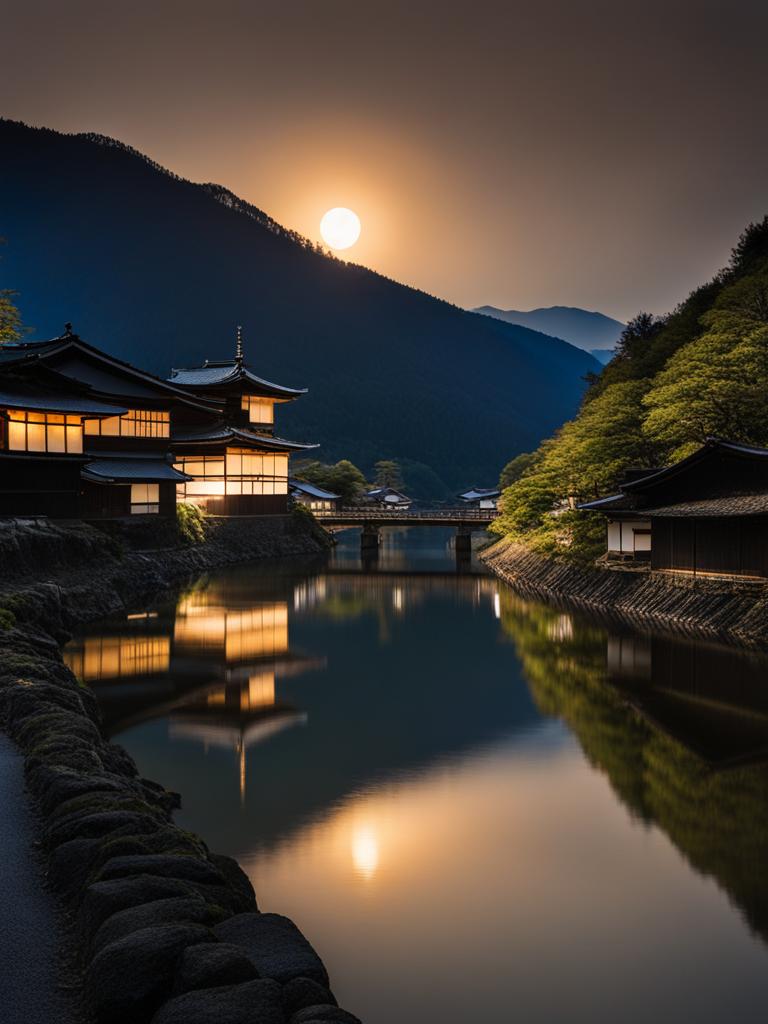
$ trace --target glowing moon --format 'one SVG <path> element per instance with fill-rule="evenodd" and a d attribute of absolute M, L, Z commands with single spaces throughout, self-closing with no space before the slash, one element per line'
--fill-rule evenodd
<path fill-rule="evenodd" d="M 360 236 L 361 226 L 359 218 L 352 210 L 342 207 L 338 207 L 329 210 L 325 213 L 320 222 L 320 232 L 325 243 L 332 249 L 339 250 L 346 249 L 354 245 Z"/>

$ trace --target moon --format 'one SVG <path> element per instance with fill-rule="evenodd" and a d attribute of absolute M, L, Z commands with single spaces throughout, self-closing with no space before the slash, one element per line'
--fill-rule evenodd
<path fill-rule="evenodd" d="M 349 248 L 357 242 L 361 232 L 361 223 L 359 217 L 352 210 L 342 207 L 337 207 L 329 210 L 322 217 L 320 224 L 320 231 L 323 239 L 330 248 L 336 250 L 341 250 Z"/>

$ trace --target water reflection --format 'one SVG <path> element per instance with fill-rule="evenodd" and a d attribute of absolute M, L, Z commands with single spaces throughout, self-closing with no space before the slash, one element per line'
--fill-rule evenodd
<path fill-rule="evenodd" d="M 97 690 L 108 727 L 138 760 L 143 772 L 184 793 L 179 823 L 202 833 L 213 847 L 238 856 L 257 886 L 262 906 L 293 915 L 323 952 L 341 999 L 371 1024 L 439 1019 L 444 1024 L 518 1016 L 528 1022 L 675 1019 L 758 1021 L 768 989 L 768 885 L 763 868 L 768 852 L 768 658 L 719 645 L 645 634 L 522 600 L 473 566 L 457 573 L 448 534 L 392 534 L 374 567 L 361 564 L 355 537 L 342 544 L 329 564 L 230 570 L 200 581 L 177 599 L 89 631 L 68 646 L 66 660 Z"/>

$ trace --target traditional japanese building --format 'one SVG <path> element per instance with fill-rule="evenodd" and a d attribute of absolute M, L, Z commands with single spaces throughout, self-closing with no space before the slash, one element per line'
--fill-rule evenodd
<path fill-rule="evenodd" d="M 277 407 L 306 394 L 306 389 L 296 389 L 272 383 L 254 374 L 244 360 L 239 328 L 235 358 L 229 361 L 208 361 L 201 367 L 173 370 L 168 382 L 190 396 L 219 406 L 223 412 L 219 418 L 201 417 L 197 423 L 173 432 L 171 442 L 175 455 L 175 466 L 189 478 L 178 489 L 179 499 L 199 505 L 211 513 L 223 515 L 280 514 L 287 512 L 289 487 L 289 458 L 292 453 L 318 447 L 284 439 L 275 434 L 275 413 Z"/>
<path fill-rule="evenodd" d="M 768 578 L 768 450 L 711 438 L 692 455 L 668 468 L 634 475 L 622 484 L 619 493 L 580 505 L 581 509 L 603 513 L 607 523 L 607 554 L 609 559 L 650 561 L 651 569 L 703 575 L 722 575 L 761 579 Z"/>
<path fill-rule="evenodd" d="M 136 514 L 172 515 L 175 511 L 177 485 L 185 482 L 185 476 L 173 467 L 170 449 L 171 426 L 218 414 L 217 406 L 203 403 L 174 387 L 103 352 L 81 340 L 68 325 L 64 335 L 50 341 L 9 344 L 0 348 L 0 515 L 43 515 L 56 518 L 106 519 Z"/>
<path fill-rule="evenodd" d="M 403 493 L 391 487 L 381 487 L 367 491 L 362 498 L 365 502 L 385 508 L 403 510 L 409 509 L 413 500 Z"/>
<path fill-rule="evenodd" d="M 311 447 L 274 436 L 274 408 L 306 392 L 273 384 L 254 375 L 244 363 L 239 336 L 235 360 L 177 372 L 165 381 L 111 356 L 82 340 L 68 326 L 64 334 L 50 341 L 14 343 L 0 347 L 0 515 L 100 520 L 135 515 L 175 516 L 176 501 L 191 501 L 216 514 L 278 514 L 287 512 L 289 453 Z"/>
<path fill-rule="evenodd" d="M 500 489 L 496 488 L 480 488 L 474 487 L 458 495 L 458 498 L 467 504 L 479 509 L 495 510 L 501 493 Z"/>
<path fill-rule="evenodd" d="M 337 509 L 340 501 L 340 495 L 303 480 L 292 478 L 289 481 L 290 495 L 293 500 L 315 512 L 328 512 Z"/>

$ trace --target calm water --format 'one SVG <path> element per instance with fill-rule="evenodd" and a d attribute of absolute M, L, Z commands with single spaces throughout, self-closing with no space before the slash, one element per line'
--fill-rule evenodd
<path fill-rule="evenodd" d="M 768 998 L 768 661 L 724 648 L 642 635 L 522 600 L 474 566 L 457 574 L 445 531 L 391 533 L 376 567 L 360 565 L 354 533 L 327 563 L 237 569 L 209 575 L 170 602 L 91 629 L 68 646 L 67 659 L 99 693 L 108 728 L 137 760 L 143 773 L 184 794 L 179 824 L 201 833 L 213 848 L 236 856 L 254 881 L 261 908 L 291 915 L 324 956 L 339 1000 L 370 1024 L 467 1024 L 482 1021 L 561 1022 L 764 1021 Z"/>

